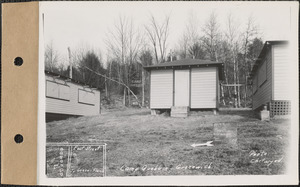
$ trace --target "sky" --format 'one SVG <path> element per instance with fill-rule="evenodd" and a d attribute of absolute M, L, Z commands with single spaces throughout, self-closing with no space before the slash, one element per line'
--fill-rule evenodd
<path fill-rule="evenodd" d="M 198 28 L 202 27 L 212 12 L 216 13 L 221 29 L 225 29 L 228 14 L 231 13 L 242 31 L 249 16 L 252 16 L 258 26 L 260 35 L 264 41 L 269 40 L 278 40 L 289 39 L 291 36 L 290 32 L 294 22 L 299 21 L 293 16 L 297 10 L 295 7 L 295 2 L 203 2 L 190 1 L 174 2 L 128 2 L 130 1 L 122 2 L 102 2 L 41 2 L 41 11 L 44 15 L 44 28 L 43 37 L 45 45 L 52 42 L 54 48 L 57 50 L 61 57 L 67 59 L 67 48 L 70 47 L 72 51 L 84 46 L 88 46 L 101 53 L 104 60 L 106 55 L 106 46 L 105 41 L 110 31 L 113 27 L 119 16 L 125 16 L 133 19 L 135 25 L 142 30 L 149 21 L 149 18 L 152 14 L 158 21 L 162 21 L 166 15 L 170 15 L 170 33 L 168 41 L 168 51 L 178 45 L 178 40 L 182 36 L 191 11 L 197 18 Z"/>

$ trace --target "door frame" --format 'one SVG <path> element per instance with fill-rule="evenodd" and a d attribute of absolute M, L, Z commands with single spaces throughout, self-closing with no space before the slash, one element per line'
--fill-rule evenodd
<path fill-rule="evenodd" d="M 176 83 L 175 79 L 176 79 L 175 75 L 175 71 L 179 71 L 183 70 L 184 72 L 184 70 L 188 71 L 189 75 L 188 76 L 189 83 L 188 84 L 189 87 L 188 92 L 189 90 L 188 97 L 188 106 L 186 107 L 190 107 L 191 105 L 191 68 L 185 68 L 181 69 L 173 69 L 173 106 L 175 106 L 175 81 Z"/>

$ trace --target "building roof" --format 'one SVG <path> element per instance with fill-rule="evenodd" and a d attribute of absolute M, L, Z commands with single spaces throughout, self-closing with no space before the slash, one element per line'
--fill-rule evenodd
<path fill-rule="evenodd" d="M 223 71 L 224 64 L 219 62 L 207 60 L 193 59 L 181 59 L 183 60 L 179 60 L 168 62 L 162 63 L 144 67 L 144 69 L 148 70 L 165 69 L 177 69 L 195 67 L 218 67 L 219 69 L 219 78 L 220 80 L 224 80 L 224 69 Z"/>
<path fill-rule="evenodd" d="M 255 73 L 259 65 L 263 60 L 265 55 L 268 50 L 269 48 L 270 50 L 270 46 L 274 45 L 283 44 L 288 44 L 288 41 L 286 40 L 275 40 L 273 41 L 267 41 L 265 42 L 263 47 L 258 57 L 257 58 L 257 59 L 254 64 L 250 73 L 250 77 L 254 77 L 253 76 Z"/>
<path fill-rule="evenodd" d="M 197 66 L 221 66 L 224 64 L 217 62 L 208 60 L 192 59 L 181 59 L 183 60 L 179 60 L 168 62 L 162 63 L 149 66 L 144 67 L 146 70 L 166 68 L 168 67 L 169 68 L 178 67 L 176 68 L 184 67 Z"/>
<path fill-rule="evenodd" d="M 61 75 L 57 73 L 52 72 L 45 70 L 45 74 L 47 74 L 51 76 L 66 80 L 69 80 L 71 82 L 85 86 L 90 86 L 88 87 L 93 88 L 92 86 L 81 81 L 73 79 L 63 75 Z M 99 88 L 95 88 L 96 90 L 100 90 Z"/>

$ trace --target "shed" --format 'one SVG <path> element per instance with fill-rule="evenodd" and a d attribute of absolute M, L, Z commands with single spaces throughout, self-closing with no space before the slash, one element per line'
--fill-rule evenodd
<path fill-rule="evenodd" d="M 252 68 L 251 74 L 250 75 L 252 79 L 253 85 L 252 104 L 253 110 L 259 111 L 264 107 L 262 106 L 267 106 L 267 108 L 270 112 L 270 116 L 272 117 L 276 115 L 289 115 L 291 110 L 291 88 L 290 84 L 291 78 L 290 73 L 292 63 L 290 58 L 289 49 L 289 45 L 288 41 L 281 40 L 279 41 L 266 41 L 261 52 Z"/>
<path fill-rule="evenodd" d="M 100 114 L 100 91 L 96 88 L 91 88 L 90 86 L 78 81 L 51 72 L 45 71 L 45 86 L 46 108 L 46 122 L 50 121 L 62 119 L 73 116 L 77 116 L 96 115 Z"/>
<path fill-rule="evenodd" d="M 153 113 L 158 109 L 171 109 L 171 116 L 179 116 L 186 117 L 189 109 L 211 109 L 216 110 L 219 106 L 219 81 L 222 77 L 222 70 L 223 64 L 214 61 L 194 59 L 184 59 L 176 61 L 168 62 L 145 67 L 144 68 L 150 72 L 150 107 Z"/>

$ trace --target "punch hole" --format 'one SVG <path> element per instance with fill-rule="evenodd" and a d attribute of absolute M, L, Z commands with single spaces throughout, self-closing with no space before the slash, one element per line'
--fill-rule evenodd
<path fill-rule="evenodd" d="M 18 143 L 22 143 L 23 141 L 23 136 L 21 134 L 17 134 L 14 138 L 15 142 Z"/>
<path fill-rule="evenodd" d="M 17 66 L 21 66 L 23 63 L 23 59 L 20 57 L 16 57 L 14 60 L 14 64 Z"/>

